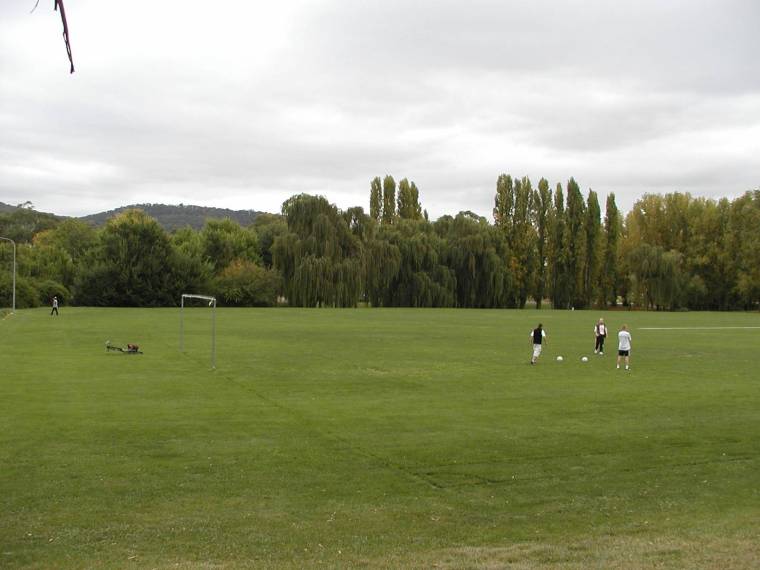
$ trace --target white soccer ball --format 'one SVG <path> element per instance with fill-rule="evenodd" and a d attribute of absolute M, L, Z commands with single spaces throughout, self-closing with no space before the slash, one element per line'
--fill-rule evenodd
<path fill-rule="evenodd" d="M 556 360 L 559 362 L 563 361 L 563 357 L 562 356 L 558 356 L 557 355 Z"/>
<path fill-rule="evenodd" d="M 588 357 L 584 356 L 581 359 L 582 362 L 588 362 Z"/>

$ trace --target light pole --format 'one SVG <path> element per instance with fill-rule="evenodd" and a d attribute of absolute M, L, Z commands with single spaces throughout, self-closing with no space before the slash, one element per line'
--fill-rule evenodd
<path fill-rule="evenodd" d="M 0 240 L 3 240 L 11 242 L 13 246 L 13 281 L 12 304 L 12 312 L 15 313 L 16 301 L 16 245 L 15 241 L 9 238 L 4 237 L 0 236 Z"/>

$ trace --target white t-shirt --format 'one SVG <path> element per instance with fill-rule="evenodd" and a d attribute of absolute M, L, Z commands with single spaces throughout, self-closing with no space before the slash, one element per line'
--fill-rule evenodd
<path fill-rule="evenodd" d="M 597 336 L 605 336 L 607 335 L 606 326 L 605 324 L 598 324 L 594 326 L 594 331 Z"/>
<path fill-rule="evenodd" d="M 618 333 L 619 343 L 619 350 L 631 350 L 631 334 L 626 330 L 622 330 Z"/>

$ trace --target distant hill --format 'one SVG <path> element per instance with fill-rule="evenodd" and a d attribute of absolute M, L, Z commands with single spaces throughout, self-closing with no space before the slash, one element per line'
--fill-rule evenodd
<path fill-rule="evenodd" d="M 165 230 L 171 231 L 187 226 L 200 231 L 207 219 L 220 219 L 229 218 L 244 227 L 250 225 L 261 212 L 250 210 L 238 210 L 190 205 L 140 204 L 135 204 L 77 218 L 98 227 L 103 225 L 111 218 L 129 209 L 141 209 L 156 220 Z M 36 213 L 44 217 L 60 220 L 66 219 L 66 216 L 60 216 L 36 211 L 22 205 L 21 207 L 0 202 L 0 214 L 7 214 L 22 210 Z"/>
<path fill-rule="evenodd" d="M 250 210 L 237 210 L 189 205 L 140 204 L 121 207 L 116 209 L 90 215 L 79 218 L 96 226 L 104 225 L 109 219 L 128 209 L 140 209 L 158 221 L 161 226 L 169 232 L 187 226 L 197 230 L 201 229 L 207 219 L 220 219 L 229 218 L 244 227 L 250 225 L 261 212 Z"/>
<path fill-rule="evenodd" d="M 17 205 L 13 205 L 2 202 L 0 202 L 0 213 L 10 213 L 14 212 L 18 210 L 25 210 L 36 211 L 33 207 L 32 203 L 28 202 L 21 204 Z M 44 215 L 49 215 L 58 218 L 64 218 L 61 216 L 56 216 L 55 214 L 43 212 L 37 212 Z"/>

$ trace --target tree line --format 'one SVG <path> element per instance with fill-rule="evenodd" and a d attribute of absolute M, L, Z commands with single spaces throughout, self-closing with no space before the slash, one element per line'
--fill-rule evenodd
<path fill-rule="evenodd" d="M 211 293 L 228 306 L 267 306 L 279 303 L 307 307 L 329 306 L 523 308 L 529 303 L 561 309 L 622 306 L 659 310 L 694 309 L 732 310 L 758 308 L 760 297 L 760 189 L 731 200 L 696 198 L 684 193 L 644 194 L 625 216 L 618 210 L 613 193 L 607 196 L 603 213 L 594 190 L 583 193 L 574 178 L 553 188 L 542 178 L 535 187 L 529 178 L 501 174 L 496 182 L 492 220 L 467 211 L 430 221 L 414 181 L 375 177 L 370 183 L 368 213 L 361 206 L 341 210 L 322 196 L 299 194 L 285 201 L 280 215 L 263 214 L 246 228 L 228 219 L 207 221 L 199 231 L 186 227 L 169 233 L 142 210 L 123 211 L 99 230 L 74 218 L 62 221 L 24 208 L 0 215 L 0 234 L 18 242 L 17 307 L 31 307 L 47 303 L 54 294 L 69 304 L 97 306 L 174 306 L 184 292 Z M 0 245 L 0 305 L 11 304 L 10 245 Z"/>

